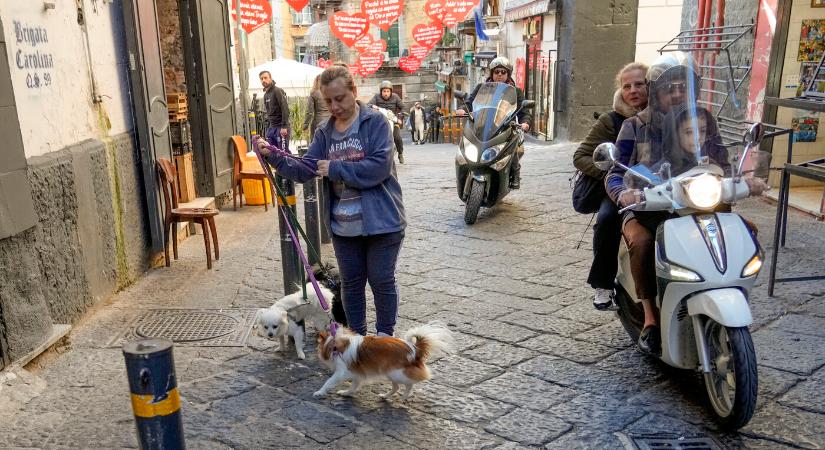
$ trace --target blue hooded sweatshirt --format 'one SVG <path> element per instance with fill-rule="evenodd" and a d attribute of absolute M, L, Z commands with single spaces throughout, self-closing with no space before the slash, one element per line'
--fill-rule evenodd
<path fill-rule="evenodd" d="M 361 161 L 330 160 L 328 180 L 323 184 L 325 204 L 321 206 L 332 211 L 333 206 L 331 200 L 332 182 L 338 181 L 360 191 L 363 226 L 363 235 L 374 235 L 402 231 L 406 226 L 406 222 L 401 189 L 396 173 L 394 162 L 394 144 L 392 130 L 386 119 L 382 114 L 360 104 L 358 102 L 358 136 L 364 147 L 364 157 Z M 318 160 L 329 160 L 329 150 L 335 120 L 332 116 L 326 123 L 322 123 L 316 131 L 309 149 L 303 158 L 285 157 L 274 152 L 269 154 L 268 162 L 276 168 L 278 174 L 297 182 L 303 183 L 317 176 L 314 169 Z"/>

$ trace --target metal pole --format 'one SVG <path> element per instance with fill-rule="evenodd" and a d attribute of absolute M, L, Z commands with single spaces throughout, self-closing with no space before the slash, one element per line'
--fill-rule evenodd
<path fill-rule="evenodd" d="M 319 217 L 319 199 L 318 178 L 314 178 L 303 184 L 304 207 L 305 219 L 305 228 L 307 240 L 308 251 L 308 258 L 311 265 L 320 264 L 321 252 L 321 241 Z M 303 146 L 299 148 L 299 153 L 302 157 L 307 151 L 307 148 Z M 314 249 L 314 252 L 309 249 Z"/>
<path fill-rule="evenodd" d="M 172 350 L 173 346 L 172 342 L 164 339 L 147 339 L 125 343 L 123 348 L 131 397 L 131 401 L 137 429 L 137 434 L 140 450 L 172 450 L 185 449 L 184 435 L 180 407 L 180 400 L 175 373 Z"/>
<path fill-rule="evenodd" d="M 239 79 L 241 91 L 241 100 L 242 112 L 241 116 L 243 121 L 242 132 L 245 137 L 247 142 L 252 142 L 251 137 L 247 113 L 249 111 L 248 98 L 248 71 L 246 59 L 246 34 L 242 27 L 241 4 L 241 0 L 235 0 L 235 5 L 236 19 L 235 21 L 238 39 L 239 71 Z"/>
<path fill-rule="evenodd" d="M 325 190 L 326 182 L 325 178 L 319 178 L 319 187 L 317 193 L 320 224 L 319 222 L 320 234 L 320 238 L 321 242 L 327 244 L 331 242 L 331 235 L 326 225 L 330 223 L 329 208 L 324 205 L 328 205 L 328 199 L 326 199 L 327 191 Z"/>
<path fill-rule="evenodd" d="M 301 289 L 301 272 L 303 269 L 299 261 L 298 256 L 292 242 L 288 229 L 285 215 L 279 213 L 279 230 L 281 246 L 281 254 L 284 289 L 284 293 L 288 295 Z M 276 174 L 276 181 L 281 190 L 286 198 L 287 205 L 283 205 L 283 201 L 279 195 L 278 200 L 279 208 L 284 207 L 289 207 L 295 214 L 296 206 L 295 186 L 293 182 Z"/>

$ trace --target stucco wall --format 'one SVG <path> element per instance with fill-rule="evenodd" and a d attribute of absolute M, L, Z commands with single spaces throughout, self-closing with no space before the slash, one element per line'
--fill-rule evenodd
<path fill-rule="evenodd" d="M 683 0 L 639 0 L 638 9 L 638 23 L 636 35 L 636 45 L 635 60 L 649 64 L 659 56 L 658 49 L 676 36 L 680 29 L 682 18 L 682 8 Z"/>

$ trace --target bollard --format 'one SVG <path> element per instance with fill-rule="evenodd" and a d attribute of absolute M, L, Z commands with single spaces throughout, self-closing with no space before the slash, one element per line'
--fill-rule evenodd
<path fill-rule="evenodd" d="M 172 350 L 173 346 L 172 342 L 164 339 L 145 339 L 125 343 L 123 347 L 131 396 L 131 401 L 137 429 L 139 448 L 143 450 L 172 450 L 185 449 L 184 437 L 180 407 L 180 400 L 175 373 Z"/>
<path fill-rule="evenodd" d="M 318 179 L 314 178 L 303 184 L 305 223 L 306 236 L 309 242 L 306 244 L 316 251 L 314 252 L 307 249 L 308 260 L 311 265 L 320 264 L 321 247 L 321 240 L 319 223 L 318 192 Z"/>
<path fill-rule="evenodd" d="M 281 246 L 281 255 L 284 287 L 284 291 L 287 295 L 295 292 L 300 289 L 302 267 L 299 263 L 298 256 L 292 242 L 287 225 L 285 215 L 279 212 L 279 230 Z M 294 183 L 291 181 L 276 174 L 276 181 L 281 190 L 286 198 L 287 206 L 295 213 L 296 207 L 296 200 Z M 279 208 L 285 206 L 280 196 L 278 196 L 278 202 Z"/>

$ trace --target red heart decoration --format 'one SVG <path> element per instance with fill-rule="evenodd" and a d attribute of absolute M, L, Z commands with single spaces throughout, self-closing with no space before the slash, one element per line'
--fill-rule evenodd
<path fill-rule="evenodd" d="M 241 16 L 241 25 L 247 34 L 251 33 L 257 29 L 269 24 L 271 20 L 272 14 L 271 3 L 267 0 L 240 0 Z M 236 21 L 236 9 L 233 0 L 231 8 L 232 19 Z"/>
<path fill-rule="evenodd" d="M 355 62 L 355 63 L 347 65 L 350 72 L 353 77 L 360 75 L 360 69 L 361 71 L 360 65 L 358 61 Z"/>
<path fill-rule="evenodd" d="M 356 41 L 353 47 L 360 53 L 383 53 L 386 49 L 387 45 L 385 40 L 381 39 L 376 40 L 370 35 L 368 34 Z"/>
<path fill-rule="evenodd" d="M 367 33 L 369 26 L 369 20 L 367 15 L 363 13 L 359 13 L 349 14 L 340 10 L 334 14 L 329 20 L 331 31 L 337 37 L 346 45 L 350 48 L 360 38 Z"/>
<path fill-rule="evenodd" d="M 447 0 L 445 3 L 442 22 L 446 27 L 451 27 L 462 21 L 469 15 L 470 11 L 478 5 L 479 0 Z"/>
<path fill-rule="evenodd" d="M 296 12 L 300 12 L 309 4 L 309 0 L 286 0 L 286 4 L 287 2 Z"/>
<path fill-rule="evenodd" d="M 426 56 L 429 53 L 430 49 L 424 46 L 415 44 L 410 47 L 409 52 L 410 56 L 420 60 L 423 60 Z"/>
<path fill-rule="evenodd" d="M 444 7 L 445 0 L 428 0 L 424 7 L 425 14 L 436 23 L 441 23 L 443 19 Z"/>
<path fill-rule="evenodd" d="M 361 5 L 361 11 L 368 16 L 370 21 L 381 29 L 386 32 L 400 16 L 402 12 L 402 7 L 401 0 L 362 0 Z"/>
<path fill-rule="evenodd" d="M 409 56 L 407 57 L 403 57 L 398 60 L 398 64 L 400 69 L 404 70 L 405 72 L 412 73 L 416 72 L 421 65 L 422 61 L 419 59 Z"/>
<path fill-rule="evenodd" d="M 321 68 L 325 68 L 329 67 L 333 64 L 332 60 L 327 60 L 323 58 L 319 58 L 317 66 Z"/>
<path fill-rule="evenodd" d="M 380 68 L 383 63 L 384 57 L 382 53 L 368 53 L 359 55 L 357 63 L 360 68 L 359 72 L 364 78 L 376 72 Z"/>
<path fill-rule="evenodd" d="M 418 24 L 413 29 L 412 35 L 415 41 L 424 46 L 431 49 L 441 40 L 443 32 L 443 26 L 437 23 L 431 23 L 429 24 Z"/>

